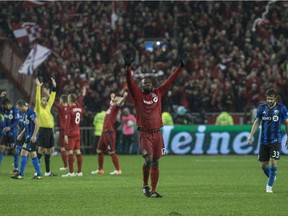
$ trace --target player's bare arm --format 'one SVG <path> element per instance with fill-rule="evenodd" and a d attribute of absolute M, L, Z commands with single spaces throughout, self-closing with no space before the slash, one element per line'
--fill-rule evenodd
<path fill-rule="evenodd" d="M 41 87 L 43 84 L 43 82 L 40 82 L 38 78 L 36 78 L 35 81 L 36 85 Z"/>
<path fill-rule="evenodd" d="M 86 95 L 86 86 L 84 85 L 82 89 L 82 96 L 85 97 Z"/>
<path fill-rule="evenodd" d="M 52 84 L 55 89 L 57 85 L 55 79 L 51 77 Z"/>
<path fill-rule="evenodd" d="M 128 95 L 128 92 L 125 91 L 122 98 L 121 96 L 120 98 L 117 102 L 118 107 L 119 106 L 123 106 L 126 99 Z"/>
<path fill-rule="evenodd" d="M 248 144 L 252 145 L 253 141 L 253 137 L 258 128 L 260 124 L 260 120 L 258 119 L 256 119 L 253 124 L 250 134 L 248 138 Z"/>

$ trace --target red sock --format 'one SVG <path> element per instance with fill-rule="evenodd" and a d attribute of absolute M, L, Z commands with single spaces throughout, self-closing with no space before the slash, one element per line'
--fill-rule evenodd
<path fill-rule="evenodd" d="M 149 177 L 150 171 L 150 166 L 146 166 L 144 162 L 142 169 L 143 175 L 143 186 L 147 186 L 148 184 Z"/>
<path fill-rule="evenodd" d="M 156 191 L 156 187 L 158 182 L 159 175 L 159 171 L 158 166 L 156 167 L 152 167 L 151 170 L 151 192 L 155 192 Z"/>
<path fill-rule="evenodd" d="M 103 168 L 104 161 L 104 157 L 103 153 L 98 153 L 98 164 L 99 170 L 102 170 Z"/>
<path fill-rule="evenodd" d="M 72 154 L 68 154 L 68 160 L 69 168 L 69 172 L 72 173 L 74 172 L 74 166 L 73 168 L 74 164 L 74 155 Z"/>
<path fill-rule="evenodd" d="M 77 170 L 78 173 L 82 172 L 82 154 L 78 154 L 77 156 L 76 154 L 77 160 L 78 172 Z"/>
<path fill-rule="evenodd" d="M 62 160 L 65 168 L 66 166 L 67 168 L 67 157 L 66 150 L 62 150 L 61 153 Z"/>
<path fill-rule="evenodd" d="M 111 154 L 111 155 L 114 166 L 117 171 L 121 170 L 120 169 L 118 158 L 117 154 L 115 153 Z"/>

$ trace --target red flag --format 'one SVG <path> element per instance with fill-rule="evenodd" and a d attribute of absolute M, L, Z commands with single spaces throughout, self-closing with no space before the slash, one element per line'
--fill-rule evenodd
<path fill-rule="evenodd" d="M 21 44 L 32 42 L 36 39 L 40 37 L 41 28 L 36 23 L 30 22 L 24 22 L 22 23 L 16 23 L 12 24 L 12 27 L 15 38 L 17 39 L 18 43 L 23 43 Z"/>
<path fill-rule="evenodd" d="M 25 1 L 24 3 L 24 7 L 27 8 L 32 8 L 42 6 L 46 4 L 48 2 L 46 1 L 31 0 L 29 1 Z"/>

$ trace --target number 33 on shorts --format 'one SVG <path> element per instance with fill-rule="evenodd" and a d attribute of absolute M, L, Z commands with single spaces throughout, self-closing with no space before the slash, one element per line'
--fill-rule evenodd
<path fill-rule="evenodd" d="M 273 158 L 277 158 L 278 159 L 280 155 L 279 151 L 276 151 L 274 149 L 271 157 Z"/>

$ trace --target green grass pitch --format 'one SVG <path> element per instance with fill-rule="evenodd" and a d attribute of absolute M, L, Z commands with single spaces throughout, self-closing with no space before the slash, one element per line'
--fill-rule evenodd
<path fill-rule="evenodd" d="M 278 174 L 273 190 L 274 194 L 267 194 L 265 190 L 266 178 L 260 169 L 256 156 L 166 156 L 160 159 L 160 177 L 157 190 L 164 197 L 160 199 L 145 198 L 141 191 L 142 176 L 141 171 L 143 160 L 140 155 L 128 156 L 118 156 L 123 173 L 123 176 L 110 176 L 109 172 L 113 170 L 111 158 L 106 154 L 104 163 L 105 174 L 101 176 L 90 175 L 90 171 L 97 169 L 97 156 L 83 156 L 83 177 L 60 178 L 66 171 L 58 171 L 62 165 L 60 156 L 51 157 L 52 170 L 59 176 L 55 177 L 45 177 L 41 180 L 32 180 L 33 168 L 30 159 L 23 180 L 17 180 L 11 179 L 9 173 L 12 169 L 12 156 L 5 156 L 0 169 L 0 215 L 22 215 L 100 215 L 122 216 L 136 215 L 199 215 L 204 216 L 209 215 L 218 216 L 243 215 L 252 216 L 259 215 L 263 216 L 270 215 L 287 215 L 288 175 L 288 159 L 283 155 L 278 165 Z M 42 173 L 44 169 L 44 159 L 41 163 Z"/>

